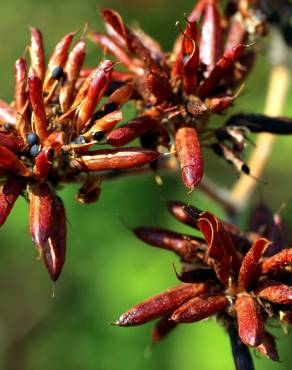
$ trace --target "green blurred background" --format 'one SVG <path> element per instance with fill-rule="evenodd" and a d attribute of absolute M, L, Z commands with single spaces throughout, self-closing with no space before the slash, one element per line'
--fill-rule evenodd
<path fill-rule="evenodd" d="M 177 223 L 167 214 L 163 203 L 165 199 L 175 199 L 186 200 L 200 207 L 221 213 L 218 207 L 196 191 L 188 196 L 179 176 L 163 176 L 164 185 L 158 188 L 152 175 L 104 183 L 100 200 L 96 205 L 80 206 L 74 200 L 77 186 L 68 186 L 61 194 L 66 205 L 68 221 L 68 249 L 67 260 L 61 277 L 54 288 L 41 261 L 36 261 L 36 252 L 29 238 L 27 204 L 21 198 L 1 231 L 0 288 L 1 295 L 0 312 L 0 370 L 110 370 L 177 369 L 226 370 L 233 369 L 229 340 L 223 329 L 212 320 L 192 325 L 181 326 L 164 342 L 149 351 L 151 324 L 141 327 L 126 329 L 108 325 L 125 310 L 135 303 L 166 288 L 177 285 L 172 263 L 180 264 L 175 257 L 164 251 L 148 247 L 133 237 L 128 227 L 140 225 L 159 225 L 183 231 L 191 231 Z M 91 29 L 102 29 L 101 19 L 97 13 L 97 7 L 110 6 L 118 9 L 128 22 L 136 21 L 168 50 L 177 32 L 174 22 L 192 7 L 193 1 L 142 0 L 118 1 L 74 0 L 67 1 L 9 0 L 1 3 L 0 23 L 0 94 L 2 98 L 11 100 L 13 90 L 13 63 L 23 52 L 29 41 L 28 25 L 39 27 L 43 32 L 47 55 L 51 52 L 54 45 L 65 33 L 82 27 L 88 21 Z M 291 138 L 280 138 L 277 142 L 270 163 L 263 176 L 269 185 L 261 185 L 256 192 L 255 200 L 263 199 L 275 209 L 291 197 Z M 269 68 L 263 55 L 258 59 L 256 67 L 246 84 L 245 91 L 239 99 L 236 111 L 262 111 L 268 82 Z M 291 369 L 291 339 L 277 331 L 281 363 L 274 363 L 255 355 L 256 369 Z M 236 180 L 237 176 L 227 165 L 208 154 L 206 163 L 207 173 L 221 184 L 227 186 Z M 88 63 L 92 65 L 99 61 L 94 46 L 88 45 L 89 55 Z M 292 116 L 292 106 L 287 104 L 286 114 Z M 55 298 L 51 296 L 55 288 Z"/>

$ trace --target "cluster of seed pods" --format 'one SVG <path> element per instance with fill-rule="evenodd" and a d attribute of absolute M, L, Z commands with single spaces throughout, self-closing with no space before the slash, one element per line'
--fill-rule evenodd
<path fill-rule="evenodd" d="M 130 80 L 135 84 L 132 99 L 136 99 L 139 115 L 130 122 L 112 130 L 106 137 L 107 142 L 115 147 L 119 147 L 129 143 L 139 137 L 144 148 L 156 149 L 160 151 L 176 152 L 180 166 L 184 183 L 191 190 L 199 183 L 203 175 L 203 166 L 202 145 L 206 146 L 241 170 L 249 174 L 249 170 L 241 158 L 245 143 L 245 135 L 248 130 L 244 125 L 237 124 L 213 130 L 207 126 L 211 115 L 223 113 L 234 101 L 241 91 L 243 82 L 252 67 L 255 54 L 252 44 L 266 32 L 264 17 L 257 7 L 257 2 L 247 1 L 228 1 L 223 12 L 218 0 L 200 0 L 186 19 L 186 27 L 184 31 L 178 23 L 181 34 L 175 42 L 172 52 L 164 52 L 158 43 L 140 29 L 134 30 L 127 26 L 118 13 L 110 9 L 104 9 L 101 13 L 105 23 L 107 35 L 95 32 L 89 33 L 89 38 L 107 53 L 112 55 L 127 68 L 127 72 L 120 72 L 119 84 L 124 85 Z M 264 121 L 259 131 L 265 131 Z"/>
<path fill-rule="evenodd" d="M 152 332 L 152 339 L 155 343 L 161 340 L 180 323 L 193 323 L 216 314 L 217 319 L 225 327 L 230 336 L 236 368 L 240 370 L 253 369 L 252 359 L 246 346 L 253 348 L 265 356 L 275 361 L 279 360 L 275 339 L 264 327 L 267 319 L 275 319 L 284 324 L 292 324 L 292 295 L 291 276 L 292 248 L 285 248 L 283 243 L 280 214 L 275 215 L 271 222 L 267 223 L 266 212 L 253 212 L 251 231 L 244 233 L 233 225 L 219 219 L 211 213 L 202 211 L 192 206 L 176 201 L 171 201 L 166 204 L 170 212 L 177 220 L 200 231 L 204 238 L 177 233 L 169 230 L 147 227 L 139 227 L 132 230 L 138 238 L 149 245 L 172 251 L 180 257 L 183 266 L 181 273 L 176 273 L 178 278 L 183 284 L 167 290 L 136 305 L 119 317 L 115 324 L 119 326 L 141 325 L 160 317 Z"/>
<path fill-rule="evenodd" d="M 100 191 L 100 175 L 101 171 L 135 168 L 145 165 L 158 158 L 159 152 L 141 147 L 114 148 L 90 150 L 94 145 L 98 145 L 104 134 L 110 131 L 123 117 L 120 107 L 130 98 L 133 91 L 133 84 L 128 83 L 119 88 L 113 89 L 114 61 L 102 60 L 96 68 L 85 78 L 82 72 L 82 68 L 86 54 L 84 38 L 78 39 L 70 51 L 74 33 L 66 34 L 56 46 L 46 66 L 41 31 L 31 27 L 31 42 L 29 46 L 30 62 L 29 68 L 24 57 L 19 58 L 15 63 L 15 91 L 14 102 L 9 105 L 0 99 L 0 174 L 2 184 L 0 190 L 0 226 L 4 223 L 19 195 L 23 195 L 29 201 L 30 215 L 30 231 L 32 239 L 43 256 L 50 275 L 54 281 L 58 278 L 65 260 L 66 238 L 66 217 L 62 201 L 56 194 L 56 188 L 66 182 L 81 182 L 82 186 L 75 199 L 81 203 L 89 203 L 98 199 Z M 104 96 L 108 96 L 97 110 L 96 108 Z"/>

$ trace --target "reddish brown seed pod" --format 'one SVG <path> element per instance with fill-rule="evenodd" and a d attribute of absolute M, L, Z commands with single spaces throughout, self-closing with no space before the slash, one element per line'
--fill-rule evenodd
<path fill-rule="evenodd" d="M 25 185 L 21 182 L 10 178 L 11 179 L 7 179 L 5 183 L 3 183 L 0 187 L 0 226 L 2 226 L 5 222 L 13 207 L 15 202 L 22 191 Z"/>
<path fill-rule="evenodd" d="M 92 42 L 96 44 L 103 49 L 105 53 L 109 53 L 112 55 L 131 71 L 137 74 L 143 74 L 144 72 L 142 68 L 135 64 L 135 63 L 127 54 L 122 47 L 121 47 L 109 37 L 105 35 L 95 32 L 89 32 L 88 37 Z"/>
<path fill-rule="evenodd" d="M 261 298 L 265 299 L 271 302 L 273 302 L 277 304 L 281 304 L 285 305 L 292 304 L 292 287 L 273 280 L 268 280 L 263 283 L 259 285 L 255 291 L 256 295 Z"/>
<path fill-rule="evenodd" d="M 195 186 L 199 184 L 203 175 L 203 160 L 199 138 L 195 128 L 191 127 L 180 127 L 177 131 L 175 137 L 176 146 L 177 150 L 177 154 L 180 164 L 182 171 L 182 177 L 185 184 L 189 189 L 193 190 Z"/>
<path fill-rule="evenodd" d="M 31 42 L 29 48 L 31 63 L 31 68 L 30 73 L 36 75 L 42 81 L 43 81 L 45 73 L 45 59 L 43 43 L 42 35 L 40 31 L 36 28 L 30 27 L 31 35 Z"/>
<path fill-rule="evenodd" d="M 27 68 L 26 63 L 24 58 L 20 58 L 18 59 L 17 59 L 14 65 L 15 86 L 14 90 L 15 104 L 15 108 L 18 113 L 23 114 L 24 114 L 24 110 L 27 106 L 28 99 L 27 88 Z"/>
<path fill-rule="evenodd" d="M 128 82 L 123 85 L 119 88 L 114 91 L 105 102 L 105 106 L 110 103 L 114 103 L 117 108 L 119 108 L 127 102 L 131 97 L 133 93 L 134 87 L 134 86 L 133 82 Z"/>
<path fill-rule="evenodd" d="M 50 57 L 48 64 L 46 73 L 44 83 L 43 89 L 45 93 L 49 93 L 55 81 L 55 79 L 52 75 L 53 70 L 57 67 L 63 68 L 65 66 L 68 56 L 68 51 L 73 38 L 74 34 L 73 32 L 67 34 L 59 41 Z"/>
<path fill-rule="evenodd" d="M 61 108 L 63 113 L 67 111 L 71 105 L 73 100 L 74 91 L 75 85 L 83 64 L 86 55 L 85 50 L 85 43 L 83 40 L 79 40 L 75 45 L 71 52 L 69 54 L 64 70 L 64 77 L 60 91 L 59 97 Z"/>
<path fill-rule="evenodd" d="M 17 175 L 23 176 L 26 177 L 30 176 L 30 172 L 29 170 L 23 162 L 11 151 L 5 147 L 4 146 L 0 146 L 0 172 L 1 174 L 5 174 L 11 172 Z"/>
<path fill-rule="evenodd" d="M 237 298 L 235 305 L 238 324 L 238 329 L 240 338 L 242 342 L 248 346 L 255 347 L 261 344 L 264 338 L 264 327 L 260 307 L 255 299 L 248 295 L 242 295 Z"/>
<path fill-rule="evenodd" d="M 198 229 L 197 222 L 202 211 L 199 209 L 191 205 L 178 201 L 168 201 L 166 204 L 169 212 L 179 221 L 185 224 L 194 228 Z"/>
<path fill-rule="evenodd" d="M 34 75 L 29 75 L 28 80 L 29 94 L 31 105 L 33 112 L 33 123 L 32 127 L 34 131 L 38 136 L 42 145 L 48 136 L 47 125 L 47 121 L 46 117 L 45 106 L 42 93 L 43 95 L 42 82 L 38 77 Z"/>
<path fill-rule="evenodd" d="M 86 96 L 80 105 L 77 110 L 77 116 L 76 121 L 77 131 L 81 132 L 83 128 L 93 113 L 96 106 L 104 94 L 107 87 L 110 81 L 112 68 L 114 64 L 112 61 L 104 61 L 103 66 L 98 67 L 90 82 Z"/>
<path fill-rule="evenodd" d="M 0 123 L 8 123 L 12 125 L 15 125 L 16 123 L 16 112 L 13 107 L 12 107 L 2 100 L 0 98 Z"/>
<path fill-rule="evenodd" d="M 78 203 L 83 204 L 90 204 L 96 202 L 99 198 L 101 190 L 100 186 L 100 182 L 97 178 L 87 177 L 78 192 L 78 193 L 75 198 Z"/>
<path fill-rule="evenodd" d="M 152 68 L 151 64 L 148 68 L 149 69 L 147 75 L 146 80 L 148 89 L 155 98 L 157 104 L 167 101 L 169 101 L 173 98 L 173 94 L 172 87 L 169 81 L 168 77 L 163 74 L 161 74 L 160 70 L 156 71 L 156 68 Z"/>
<path fill-rule="evenodd" d="M 163 229 L 158 228 L 146 227 L 140 227 L 133 229 L 134 234 L 141 240 L 146 243 L 157 247 L 173 251 L 178 255 L 183 258 L 196 257 L 197 247 L 204 243 L 204 240 L 199 239 L 194 237 L 181 234 L 171 231 Z"/>
<path fill-rule="evenodd" d="M 99 150 L 95 151 L 88 155 L 81 156 L 72 161 L 71 162 L 71 166 L 79 169 L 83 171 L 93 171 L 116 170 L 126 169 L 140 167 L 151 162 L 159 157 L 160 154 L 156 151 L 137 147 L 128 147 L 126 148 Z"/>
<path fill-rule="evenodd" d="M 164 339 L 172 330 L 174 330 L 177 325 L 174 321 L 170 320 L 170 315 L 165 315 L 167 316 L 162 317 L 155 325 L 152 331 L 152 341 L 153 343 L 157 343 Z"/>
<path fill-rule="evenodd" d="M 49 236 L 50 237 L 54 229 L 54 196 L 51 189 L 47 183 L 37 183 L 29 187 L 30 211 L 30 231 L 31 237 L 37 248 L 42 252 L 47 244 Z"/>
<path fill-rule="evenodd" d="M 25 148 L 25 144 L 23 140 L 20 136 L 15 136 L 17 135 L 1 132 L 0 133 L 0 146 L 3 146 L 12 151 L 15 153 L 17 153 L 24 149 Z"/>
<path fill-rule="evenodd" d="M 265 332 L 265 335 L 263 340 L 261 344 L 256 347 L 256 350 L 261 353 L 261 354 L 274 361 L 279 361 L 279 356 L 277 351 L 276 342 L 274 336 L 267 332 Z"/>
<path fill-rule="evenodd" d="M 263 274 L 268 274 L 273 271 L 281 268 L 291 264 L 292 262 L 292 248 L 286 248 L 288 249 L 284 249 L 280 252 L 270 257 L 263 261 L 261 268 L 262 275 Z"/>
<path fill-rule="evenodd" d="M 190 299 L 205 292 L 207 287 L 203 284 L 183 284 L 173 288 L 169 289 L 159 294 L 148 299 L 141 303 L 136 305 L 126 312 L 120 316 L 120 317 L 115 323 L 116 325 L 121 326 L 129 326 L 140 325 L 155 319 L 168 313 L 171 313 L 174 309 Z"/>
<path fill-rule="evenodd" d="M 202 22 L 202 30 L 200 42 L 200 58 L 201 62 L 205 64 L 209 73 L 211 71 L 222 54 L 223 44 L 223 32 L 221 26 L 221 17 L 219 12 L 217 0 L 207 0 L 204 8 L 204 12 Z"/>
<path fill-rule="evenodd" d="M 83 135 L 86 140 L 88 140 L 92 139 L 92 135 L 97 132 L 106 132 L 112 129 L 118 122 L 122 121 L 123 117 L 123 115 L 121 111 L 115 111 L 110 113 L 109 113 L 100 119 L 95 121 L 88 131 L 85 133 Z"/>
<path fill-rule="evenodd" d="M 53 227 L 50 235 L 44 248 L 44 261 L 52 280 L 55 281 L 57 280 L 62 270 L 65 261 L 66 247 L 66 242 L 67 230 L 65 209 L 62 201 L 60 197 L 55 197 L 53 204 L 54 219 L 53 223 Z"/>
<path fill-rule="evenodd" d="M 172 314 L 171 319 L 172 320 L 178 323 L 193 323 L 201 320 L 218 313 L 225 309 L 228 304 L 228 300 L 224 295 L 218 294 L 203 294 L 188 301 L 181 306 Z"/>
<path fill-rule="evenodd" d="M 46 149 L 42 151 L 36 156 L 33 171 L 34 176 L 40 180 L 44 180 L 47 176 L 52 166 L 52 162 L 51 162 L 54 152 L 52 149 Z"/>
<path fill-rule="evenodd" d="M 148 132 L 153 130 L 157 125 L 157 121 L 149 116 L 144 114 L 143 116 L 139 116 L 135 118 L 131 121 L 126 124 L 111 131 L 107 136 L 107 142 L 114 147 L 118 147 L 123 146 L 134 140 L 136 138 Z"/>
<path fill-rule="evenodd" d="M 215 66 L 211 71 L 209 76 L 205 79 L 203 81 L 199 88 L 198 93 L 200 97 L 204 97 L 210 94 L 213 90 L 217 88 L 222 79 L 230 74 L 232 67 L 241 55 L 246 46 L 241 44 L 239 44 L 231 49 L 226 51 L 223 55 L 218 61 Z"/>
<path fill-rule="evenodd" d="M 261 238 L 255 241 L 255 242 L 243 259 L 238 278 L 238 285 L 240 290 L 247 290 L 254 281 L 256 281 L 260 273 L 260 268 L 259 261 L 264 252 L 267 248 L 270 243 L 266 238 Z"/>

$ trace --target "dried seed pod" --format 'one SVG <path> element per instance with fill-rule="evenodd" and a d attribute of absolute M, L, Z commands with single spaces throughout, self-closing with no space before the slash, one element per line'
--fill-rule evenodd
<path fill-rule="evenodd" d="M 267 332 L 265 332 L 265 334 L 264 338 L 262 342 L 259 346 L 256 347 L 256 350 L 268 358 L 274 361 L 279 361 L 279 356 L 277 351 L 276 342 L 274 336 Z"/>
<path fill-rule="evenodd" d="M 142 115 L 144 116 L 139 116 L 132 120 L 128 123 L 111 131 L 109 135 L 107 135 L 107 142 L 114 147 L 118 147 L 123 146 L 130 142 L 136 138 L 152 130 L 157 126 L 157 122 L 148 115 Z"/>
<path fill-rule="evenodd" d="M 30 232 L 32 239 L 36 246 L 42 252 L 48 242 L 48 238 L 51 236 L 54 229 L 54 196 L 48 184 L 44 183 L 37 183 L 29 187 L 31 188 L 29 189 L 30 207 Z"/>
<path fill-rule="evenodd" d="M 17 153 L 19 152 L 25 148 L 25 144 L 23 140 L 20 136 L 12 135 L 14 134 L 4 133 L 0 132 L 0 146 L 6 147 L 8 149 L 15 153 Z"/>
<path fill-rule="evenodd" d="M 78 203 L 83 204 L 90 204 L 96 202 L 99 198 L 101 190 L 100 186 L 100 182 L 97 178 L 87 177 L 84 182 L 82 186 L 79 190 L 78 193 L 75 198 Z"/>
<path fill-rule="evenodd" d="M 255 292 L 258 297 L 262 298 L 274 303 L 279 304 L 285 305 L 292 304 L 292 287 L 273 280 L 268 280 L 263 283 L 257 286 Z"/>
<path fill-rule="evenodd" d="M 30 73 L 37 76 L 41 81 L 43 81 L 45 73 L 45 60 L 43 43 L 42 36 L 41 32 L 37 29 L 32 27 L 30 28 L 31 34 L 31 41 L 29 49 L 31 62 L 31 68 Z"/>
<path fill-rule="evenodd" d="M 182 202 L 176 201 L 170 201 L 166 203 L 166 204 L 169 211 L 177 220 L 181 222 L 194 228 L 198 229 L 197 222 L 202 211 L 199 209 L 191 205 Z"/>
<path fill-rule="evenodd" d="M 195 128 L 191 127 L 180 127 L 177 131 L 175 137 L 176 146 L 177 150 L 177 154 L 180 164 L 182 171 L 182 177 L 185 184 L 189 189 L 193 190 L 195 186 L 199 184 L 203 175 L 203 158 L 202 156 L 200 142 Z"/>
<path fill-rule="evenodd" d="M 55 281 L 57 280 L 62 270 L 65 261 L 66 245 L 66 240 L 67 230 L 65 209 L 62 201 L 60 197 L 55 197 L 53 204 L 53 211 L 54 216 L 53 225 L 50 236 L 48 238 L 47 242 L 44 247 L 44 261 L 52 280 Z"/>
<path fill-rule="evenodd" d="M 170 315 L 165 315 L 167 316 L 162 317 L 155 325 L 152 331 L 152 341 L 153 343 L 157 343 L 164 339 L 172 330 L 174 330 L 177 325 L 174 321 L 170 320 Z"/>
<path fill-rule="evenodd" d="M 247 295 L 242 295 L 237 298 L 235 305 L 237 317 L 238 325 L 239 336 L 242 342 L 248 346 L 255 347 L 261 344 L 264 338 L 264 328 L 263 321 L 259 305 L 251 296 Z"/>
<path fill-rule="evenodd" d="M 232 350 L 234 360 L 235 364 L 236 370 L 254 370 L 254 368 L 252 358 L 249 350 L 247 346 L 241 342 L 241 341 L 238 335 L 238 332 L 233 324 L 231 324 L 228 329 Z"/>
<path fill-rule="evenodd" d="M 157 151 L 136 147 L 128 147 L 126 148 L 112 149 L 102 150 L 98 150 L 93 152 L 89 155 L 84 155 L 72 160 L 70 164 L 73 168 L 77 168 L 83 171 L 96 171 L 115 170 L 119 170 L 140 167 L 151 162 L 159 157 L 159 153 Z"/>
<path fill-rule="evenodd" d="M 0 123 L 8 123 L 12 125 L 15 125 L 17 120 L 16 117 L 16 111 L 12 107 L 2 100 L 0 98 Z"/>
<path fill-rule="evenodd" d="M 116 108 L 113 110 L 115 110 L 123 105 L 130 99 L 133 93 L 134 87 L 134 86 L 133 82 L 128 82 L 123 85 L 114 91 L 105 102 L 105 107 L 106 107 L 110 104 L 114 104 Z"/>
<path fill-rule="evenodd" d="M 263 261 L 261 268 L 262 275 L 263 274 L 268 274 L 273 271 L 279 269 L 288 265 L 292 263 L 292 248 L 287 248 L 289 249 L 284 249 L 280 252 L 270 257 Z"/>
<path fill-rule="evenodd" d="M 154 296 L 135 306 L 120 316 L 120 317 L 115 324 L 119 326 L 129 326 L 140 325 L 155 319 L 168 313 L 171 313 L 174 309 L 190 299 L 205 292 L 207 287 L 203 284 L 183 284 L 171 289 L 169 289 L 155 296 Z"/>
<path fill-rule="evenodd" d="M 47 176 L 52 166 L 52 160 L 54 155 L 54 151 L 51 149 L 46 149 L 42 151 L 36 156 L 33 171 L 34 176 L 40 180 L 44 180 Z"/>
<path fill-rule="evenodd" d="M 133 230 L 134 234 L 141 240 L 148 244 L 161 248 L 171 250 L 184 259 L 185 258 L 196 257 L 197 249 L 200 245 L 204 243 L 204 240 L 190 236 L 184 235 L 164 229 L 147 227 L 138 227 Z"/>
<path fill-rule="evenodd" d="M 224 295 L 218 294 L 204 294 L 191 299 L 181 306 L 172 314 L 171 319 L 172 320 L 178 323 L 191 323 L 196 322 L 218 313 L 225 309 L 228 304 L 228 300 Z"/>
<path fill-rule="evenodd" d="M 87 132 L 83 134 L 83 137 L 87 140 L 95 139 L 96 141 L 95 135 L 96 137 L 95 133 L 101 133 L 106 132 L 112 129 L 118 122 L 122 121 L 123 117 L 123 115 L 121 111 L 115 111 L 105 115 L 101 118 L 95 121 L 94 122 L 93 124 Z"/>
<path fill-rule="evenodd" d="M 0 174 L 2 175 L 11 172 L 17 175 L 26 177 L 30 176 L 30 172 L 29 170 L 23 162 L 11 151 L 7 148 L 3 146 L 0 145 Z"/>
<path fill-rule="evenodd" d="M 156 99 L 156 103 L 158 104 L 166 101 L 170 101 L 173 97 L 173 94 L 172 87 L 169 81 L 168 77 L 163 74 L 162 75 L 160 70 L 156 71 L 151 65 L 147 67 L 149 68 L 146 79 L 148 90 L 153 94 Z"/>
<path fill-rule="evenodd" d="M 255 241 L 255 242 L 243 259 L 242 264 L 239 271 L 238 281 L 239 289 L 242 290 L 247 290 L 254 281 L 256 281 L 260 273 L 260 268 L 259 261 L 264 252 L 270 243 L 267 239 L 261 238 Z"/>
<path fill-rule="evenodd" d="M 75 85 L 83 64 L 86 55 L 85 50 L 85 43 L 83 40 L 79 40 L 75 45 L 68 57 L 64 70 L 64 79 L 60 91 L 59 97 L 61 108 L 63 113 L 67 111 L 71 105 L 73 100 L 74 95 L 74 91 Z"/>
<path fill-rule="evenodd" d="M 73 32 L 67 34 L 59 41 L 50 57 L 48 64 L 47 71 L 45 76 L 44 85 L 43 89 L 45 93 L 49 93 L 54 84 L 55 80 L 53 72 L 55 68 L 62 68 L 65 66 L 68 56 L 68 51 L 73 38 L 74 34 Z"/>
<path fill-rule="evenodd" d="M 12 179 L 7 179 L 7 181 L 0 186 L 0 227 L 4 224 L 12 209 L 16 200 L 21 193 L 24 187 L 23 183 L 17 180 L 15 180 L 11 178 Z"/>
<path fill-rule="evenodd" d="M 24 58 L 20 58 L 16 60 L 14 67 L 15 85 L 14 90 L 15 104 L 15 108 L 18 113 L 24 114 L 24 111 L 27 106 L 28 99 L 27 88 L 27 68 L 26 63 Z"/>
<path fill-rule="evenodd" d="M 43 97 L 42 82 L 38 77 L 33 75 L 29 75 L 28 80 L 29 92 L 30 100 L 33 112 L 33 130 L 38 136 L 42 145 L 44 143 L 48 135 L 47 126 L 47 122 L 45 108 Z"/>

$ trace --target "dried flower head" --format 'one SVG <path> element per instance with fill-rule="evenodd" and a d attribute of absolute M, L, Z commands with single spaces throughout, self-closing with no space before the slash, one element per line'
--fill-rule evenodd
<path fill-rule="evenodd" d="M 186 19 L 186 27 L 184 31 L 178 22 L 180 33 L 171 52 L 164 52 L 156 41 L 139 29 L 134 30 L 127 26 L 116 11 L 105 8 L 101 13 L 105 23 L 107 35 L 95 32 L 89 33 L 89 38 L 106 52 L 114 56 L 127 68 L 127 72 L 120 72 L 116 82 L 123 86 L 131 79 L 135 85 L 132 97 L 136 102 L 139 115 L 128 123 L 114 129 L 106 135 L 107 142 L 116 147 L 122 146 L 139 137 L 144 147 L 164 151 L 176 152 L 181 169 L 184 183 L 191 190 L 199 183 L 203 175 L 203 158 L 201 150 L 203 144 L 232 164 L 239 170 L 249 174 L 249 169 L 241 157 L 245 144 L 245 135 L 248 130 L 243 119 L 231 118 L 234 125 L 229 124 L 219 129 L 213 129 L 207 126 L 210 118 L 213 114 L 220 114 L 232 105 L 242 88 L 242 83 L 252 67 L 255 55 L 254 42 L 262 35 L 266 33 L 266 24 L 264 14 L 259 11 L 257 1 L 228 1 L 224 11 L 217 0 L 200 0 Z M 265 131 L 265 116 L 262 121 L 258 131 Z M 245 121 L 253 121 L 251 116 L 242 115 Z M 160 168 L 157 162 L 155 168 Z M 291 133 L 291 121 L 289 127 Z"/>
<path fill-rule="evenodd" d="M 95 145 L 99 143 L 105 133 L 124 117 L 119 109 L 130 98 L 133 88 L 131 82 L 109 93 L 113 73 L 114 61 L 102 60 L 97 67 L 93 68 L 89 76 L 84 77 L 81 70 L 85 59 L 85 42 L 81 37 L 69 51 L 75 33 L 69 33 L 62 38 L 53 51 L 46 67 L 41 31 L 31 27 L 31 42 L 29 47 L 30 59 L 30 68 L 22 56 L 15 62 L 15 94 L 13 103 L 9 105 L 1 100 L 0 105 L 0 173 L 2 185 L 0 191 L 0 225 L 4 223 L 19 195 L 24 195 L 29 202 L 30 214 L 30 234 L 39 251 L 43 256 L 50 275 L 53 280 L 57 279 L 64 264 L 66 244 L 66 216 L 62 200 L 56 195 L 56 191 L 61 184 L 69 182 L 79 182 L 83 184 L 76 198 L 79 203 L 89 203 L 98 199 L 101 179 L 99 171 L 117 170 L 140 167 L 156 159 L 159 155 L 158 151 L 137 147 L 102 149 L 89 150 Z M 97 106 L 105 95 L 109 95 L 104 103 L 96 110 Z"/>
<path fill-rule="evenodd" d="M 292 248 L 284 248 L 280 238 L 281 232 L 280 216 L 276 215 L 271 223 L 267 223 L 266 213 L 254 213 L 251 232 L 243 233 L 236 227 L 219 219 L 209 212 L 203 212 L 192 206 L 179 202 L 168 202 L 168 209 L 177 220 L 201 231 L 203 238 L 177 233 L 159 228 L 139 227 L 134 229 L 135 236 L 150 245 L 170 250 L 178 255 L 182 262 L 182 271 L 176 275 L 183 284 L 163 292 L 136 305 L 122 315 L 115 324 L 119 326 L 141 325 L 155 319 L 160 318 L 153 331 L 152 340 L 157 343 L 179 324 L 196 322 L 214 315 L 229 333 L 236 366 L 240 370 L 253 368 L 252 361 L 247 346 L 252 348 L 274 361 L 278 360 L 275 338 L 265 328 L 266 323 L 270 318 L 282 323 L 291 323 L 292 292 L 291 277 Z"/>

